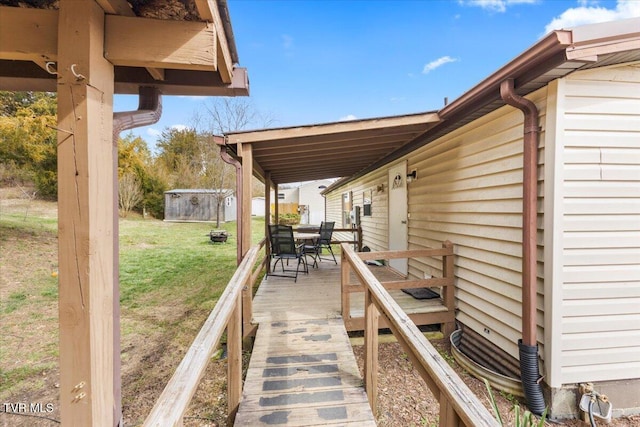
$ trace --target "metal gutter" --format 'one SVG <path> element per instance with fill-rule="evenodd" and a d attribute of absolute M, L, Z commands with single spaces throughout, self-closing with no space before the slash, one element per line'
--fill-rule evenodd
<path fill-rule="evenodd" d="M 224 31 L 226 35 L 229 49 L 233 65 L 239 64 L 239 59 L 230 17 L 227 0 L 218 0 L 217 2 L 220 15 L 223 22 Z"/>
<path fill-rule="evenodd" d="M 538 109 L 533 102 L 516 94 L 513 79 L 505 79 L 500 86 L 500 95 L 507 104 L 521 110 L 524 115 L 523 138 L 523 201 L 522 224 L 522 252 L 523 256 L 522 273 L 522 338 L 518 343 L 520 358 L 521 379 L 527 405 L 533 414 L 541 415 L 546 407 L 540 381 L 538 362 L 538 348 L 536 331 L 537 289 L 536 260 L 537 238 L 537 181 L 538 145 L 540 130 Z"/>
<path fill-rule="evenodd" d="M 236 200 L 240 203 L 237 203 L 236 214 L 237 255 L 237 263 L 239 266 L 243 259 L 242 244 L 242 239 L 243 227 L 242 223 L 243 205 L 243 180 L 242 167 L 241 163 L 228 152 L 228 146 L 224 145 L 220 145 L 220 150 L 222 161 L 235 167 L 236 171 Z"/>

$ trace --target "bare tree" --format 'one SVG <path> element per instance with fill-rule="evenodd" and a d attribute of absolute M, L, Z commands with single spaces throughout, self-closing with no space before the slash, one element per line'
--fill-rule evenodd
<path fill-rule="evenodd" d="M 225 200 L 230 194 L 229 190 L 235 190 L 235 171 L 233 167 L 225 163 L 220 156 L 220 149 L 213 141 L 213 135 L 219 136 L 231 131 L 269 126 L 274 120 L 259 113 L 248 99 L 232 97 L 215 97 L 204 103 L 204 113 L 200 115 L 195 115 L 193 119 L 194 128 L 205 129 L 198 133 L 203 137 L 201 148 L 201 155 L 206 187 L 216 190 L 216 228 L 220 223 L 220 213 Z"/>
<path fill-rule="evenodd" d="M 126 217 L 130 211 L 134 209 L 143 199 L 143 194 L 142 187 L 136 175 L 132 173 L 125 173 L 119 180 L 118 184 L 119 190 L 119 203 L 121 211 L 123 217 Z"/>

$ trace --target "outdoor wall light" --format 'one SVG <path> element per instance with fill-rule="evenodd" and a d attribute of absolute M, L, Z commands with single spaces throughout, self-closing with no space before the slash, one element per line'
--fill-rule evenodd
<path fill-rule="evenodd" d="M 409 183 L 415 180 L 417 180 L 417 170 L 413 170 L 411 173 L 407 174 L 407 183 Z"/>
<path fill-rule="evenodd" d="M 376 192 L 379 193 L 384 192 L 384 184 L 381 184 L 376 187 Z"/>

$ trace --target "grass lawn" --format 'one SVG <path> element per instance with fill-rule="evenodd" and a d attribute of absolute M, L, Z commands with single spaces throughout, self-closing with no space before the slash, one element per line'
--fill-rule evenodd
<path fill-rule="evenodd" d="M 210 223 L 169 223 L 157 220 L 132 217 L 120 220 L 120 278 L 123 411 L 127 425 L 139 425 L 147 414 L 227 284 L 236 268 L 236 243 L 235 222 L 220 226 L 232 234 L 227 244 L 211 244 L 207 233 L 215 226 Z M 0 320 L 2 327 L 2 344 L 0 348 L 0 401 L 5 402 L 33 402 L 54 403 L 55 409 L 48 417 L 58 420 L 58 393 L 57 230 L 56 207 L 54 203 L 18 199 L 3 191 L 0 200 Z M 34 420 L 0 413 L 0 425 L 55 425 L 42 419 L 43 424 L 34 424 Z M 253 224 L 255 242 L 260 240 L 264 232 L 264 218 L 255 218 Z M 224 384 L 218 384 L 224 394 Z"/>

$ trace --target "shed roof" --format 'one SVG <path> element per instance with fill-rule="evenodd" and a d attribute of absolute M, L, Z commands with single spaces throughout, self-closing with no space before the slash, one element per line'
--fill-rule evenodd
<path fill-rule="evenodd" d="M 263 177 L 266 170 L 270 172 L 274 183 L 278 184 L 311 179 L 343 177 L 324 192 L 329 191 L 397 159 L 462 126 L 505 105 L 500 96 L 500 83 L 507 79 L 513 79 L 516 91 L 521 97 L 543 87 L 553 80 L 579 70 L 631 62 L 640 61 L 640 18 L 582 26 L 569 30 L 552 31 L 524 52 L 439 111 L 405 116 L 379 118 L 354 122 L 340 122 L 275 129 L 265 129 L 246 132 L 231 132 L 226 134 L 226 144 L 233 153 L 239 144 L 253 144 L 255 174 Z"/>
<path fill-rule="evenodd" d="M 105 12 L 105 40 L 104 57 L 114 65 L 115 93 L 138 94 L 140 86 L 155 86 L 165 95 L 194 95 L 227 96 L 248 95 L 248 78 L 246 69 L 238 67 L 238 57 L 226 0 L 95 0 Z M 0 0 L 0 90 L 19 91 L 23 90 L 56 91 L 56 70 L 58 57 L 58 0 Z"/>

